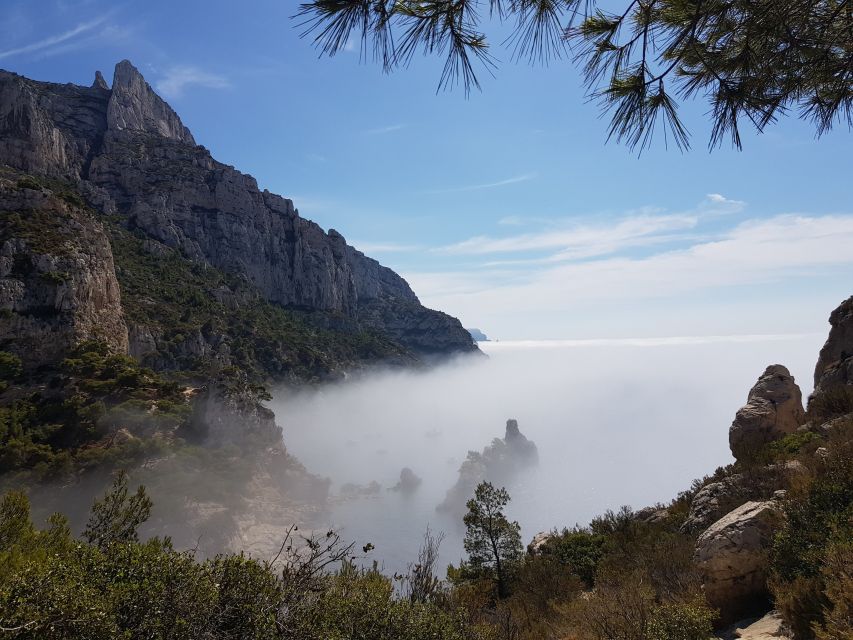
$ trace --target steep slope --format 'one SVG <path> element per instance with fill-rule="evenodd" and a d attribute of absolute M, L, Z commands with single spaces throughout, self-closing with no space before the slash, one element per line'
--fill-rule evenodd
<path fill-rule="evenodd" d="M 152 253 L 165 246 L 192 260 L 206 263 L 226 273 L 242 277 L 255 288 L 263 299 L 288 309 L 332 314 L 338 320 L 318 319 L 323 325 L 347 332 L 376 330 L 407 350 L 421 354 L 475 351 L 475 344 L 455 318 L 424 308 L 403 278 L 353 248 L 335 231 L 324 232 L 319 226 L 300 217 L 291 201 L 258 188 L 255 179 L 213 159 L 206 149 L 198 145 L 175 113 L 150 87 L 128 61 L 117 64 L 112 89 L 107 89 L 100 75 L 91 88 L 37 82 L 6 72 L 0 72 L 0 164 L 41 176 L 67 180 L 77 185 L 88 203 L 130 231 L 146 238 Z M 130 318 L 131 336 L 139 334 Z"/>
<path fill-rule="evenodd" d="M 0 70 L 0 486 L 27 486 L 44 515 L 57 509 L 69 512 L 73 521 L 102 489 L 109 470 L 123 467 L 149 486 L 163 508 L 151 524 L 154 532 L 175 532 L 180 543 L 212 554 L 227 548 L 274 551 L 289 524 L 306 519 L 324 503 L 327 486 L 287 453 L 274 414 L 263 406 L 266 382 L 309 382 L 339 376 L 348 369 L 388 363 L 415 365 L 429 357 L 477 350 L 456 318 L 424 308 L 403 278 L 348 245 L 342 236 L 301 218 L 291 201 L 259 189 L 253 178 L 214 160 L 128 61 L 117 66 L 111 90 L 99 72 L 92 87 L 42 83 Z"/>

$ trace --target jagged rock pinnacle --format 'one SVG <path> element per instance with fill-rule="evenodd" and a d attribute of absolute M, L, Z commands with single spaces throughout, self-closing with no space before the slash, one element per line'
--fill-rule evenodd
<path fill-rule="evenodd" d="M 106 82 L 101 72 L 102 71 L 97 70 L 95 74 L 95 78 L 92 85 L 92 88 L 96 88 L 105 90 L 109 90 L 109 87 Z"/>
<path fill-rule="evenodd" d="M 116 64 L 111 94 L 107 110 L 107 129 L 136 131 L 148 133 L 156 133 L 166 138 L 194 146 L 195 142 L 192 135 L 171 107 L 154 92 L 137 69 L 127 59 Z"/>

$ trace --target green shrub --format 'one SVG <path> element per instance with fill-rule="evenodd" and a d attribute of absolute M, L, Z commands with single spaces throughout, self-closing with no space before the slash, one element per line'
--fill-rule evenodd
<path fill-rule="evenodd" d="M 821 436 L 811 431 L 790 433 L 781 439 L 769 444 L 768 447 L 773 458 L 789 457 L 799 453 L 805 449 L 816 447 L 818 443 L 822 440 Z"/>
<path fill-rule="evenodd" d="M 651 618 L 647 624 L 646 635 L 646 640 L 709 640 L 713 631 L 712 624 L 715 614 L 703 601 L 689 603 L 670 604 L 657 607 L 652 611 Z"/>
<path fill-rule="evenodd" d="M 121 479 L 95 508 L 92 518 L 101 534 L 90 544 L 74 540 L 63 517 L 51 517 L 47 530 L 36 530 L 30 521 L 28 500 L 22 493 L 7 494 L 0 503 L 0 620 L 10 637 L 56 640 L 131 638 L 227 638 L 325 640 L 329 638 L 359 640 L 492 640 L 486 629 L 472 624 L 464 611 L 454 606 L 414 601 L 396 596 L 391 580 L 374 569 L 365 571 L 353 565 L 348 546 L 339 546 L 336 535 L 307 539 L 304 548 L 283 547 L 287 562 L 276 566 L 240 555 L 222 555 L 200 563 L 191 552 L 177 552 L 167 538 L 136 542 L 135 525 L 141 521 L 128 496 L 126 481 Z M 325 569 L 335 562 L 342 568 L 332 574 Z"/>
<path fill-rule="evenodd" d="M 15 380 L 21 376 L 23 372 L 22 362 L 19 357 L 11 353 L 4 351 L 0 351 L 0 380 L 9 382 Z"/>
<path fill-rule="evenodd" d="M 836 417 L 853 413 L 853 385 L 838 385 L 822 391 L 811 398 L 808 406 L 807 419 L 819 424 Z"/>
<path fill-rule="evenodd" d="M 827 593 L 826 570 L 829 550 L 837 543 L 853 539 L 853 440 L 833 442 L 827 457 L 814 462 L 814 477 L 806 487 L 792 492 L 785 504 L 786 522 L 775 538 L 770 558 L 772 572 L 770 585 L 777 607 L 799 640 L 814 638 L 814 628 L 820 628 L 832 606 Z"/>
<path fill-rule="evenodd" d="M 17 180 L 16 186 L 19 189 L 42 190 L 42 186 L 36 179 L 31 176 L 25 176 Z"/>
<path fill-rule="evenodd" d="M 837 640 L 841 639 L 850 640 L 853 636 L 853 542 L 849 540 L 834 543 L 827 548 L 824 565 L 822 570 L 825 587 L 825 593 L 828 605 L 824 613 L 824 620 L 813 627 L 817 640 Z"/>
<path fill-rule="evenodd" d="M 59 285 L 63 284 L 67 281 L 69 277 L 67 273 L 54 271 L 47 272 L 43 272 L 39 274 L 42 280 L 50 284 L 55 285 Z"/>
<path fill-rule="evenodd" d="M 604 549 L 607 539 L 606 535 L 593 533 L 582 529 L 577 528 L 573 530 L 564 530 L 560 535 L 552 537 L 546 542 L 543 551 L 554 556 L 558 561 L 576 575 L 589 587 L 593 585 L 595 575 L 599 562 L 604 554 Z"/>

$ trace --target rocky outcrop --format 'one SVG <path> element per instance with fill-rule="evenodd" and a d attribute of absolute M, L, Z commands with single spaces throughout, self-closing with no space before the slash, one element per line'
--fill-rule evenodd
<path fill-rule="evenodd" d="M 177 114 L 151 88 L 134 66 L 129 61 L 125 60 L 116 65 L 111 93 L 107 108 L 107 128 L 113 132 L 128 131 L 145 134 L 155 133 L 165 138 L 189 145 L 195 146 L 195 141 L 190 132 L 183 124 Z M 96 85 L 99 84 L 96 74 Z"/>
<path fill-rule="evenodd" d="M 476 351 L 472 338 L 455 318 L 424 308 L 403 278 L 351 247 L 337 231 L 324 232 L 319 226 L 300 217 L 292 201 L 258 188 L 255 179 L 213 159 L 205 147 L 198 146 L 176 113 L 154 92 L 134 66 L 125 60 L 116 66 L 111 90 L 99 75 L 91 88 L 38 82 L 0 71 L 0 162 L 24 171 L 74 181 L 93 207 L 116 218 L 127 228 L 165 246 L 177 249 L 185 256 L 247 279 L 267 301 L 292 309 L 323 312 L 344 317 L 355 330 L 378 330 L 404 347 L 418 353 L 444 353 Z"/>
<path fill-rule="evenodd" d="M 414 473 L 412 469 L 408 467 L 404 467 L 401 471 L 399 480 L 397 484 L 390 488 L 390 490 L 407 494 L 414 492 L 422 483 L 422 479 Z"/>
<path fill-rule="evenodd" d="M 840 386 L 853 384 L 853 297 L 850 297 L 831 313 L 829 320 L 831 327 L 827 340 L 820 352 L 814 375 L 814 390 L 812 397 L 818 396 Z"/>
<path fill-rule="evenodd" d="M 720 518 L 720 517 L 745 501 L 744 475 L 740 474 L 735 474 L 716 482 L 711 482 L 700 489 L 692 499 L 688 516 L 680 530 L 685 533 L 702 531 Z"/>
<path fill-rule="evenodd" d="M 759 502 L 750 501 L 735 509 L 716 522 L 700 535 L 697 541 L 694 558 L 702 577 L 704 593 L 710 605 L 720 610 L 720 622 L 725 625 L 756 611 L 765 611 L 768 600 L 767 581 L 768 563 L 767 552 L 775 530 L 781 525 L 783 516 L 777 500 Z"/>
<path fill-rule="evenodd" d="M 754 618 L 742 620 L 719 633 L 718 640 L 792 640 L 794 636 L 786 627 L 778 611 L 773 610 L 758 619 Z"/>
<path fill-rule="evenodd" d="M 86 340 L 101 340 L 119 352 L 128 352 L 128 332 L 124 319 L 109 240 L 101 223 L 87 211 L 18 174 L 6 171 L 0 177 L 0 253 L 0 349 L 17 353 L 27 368 L 35 368 L 62 358 L 75 345 Z"/>
<path fill-rule="evenodd" d="M 252 449 L 275 448 L 282 448 L 282 429 L 276 424 L 274 413 L 262 405 L 254 387 L 249 384 L 245 372 L 236 372 L 227 378 L 223 377 L 195 391 L 194 395 L 193 412 L 188 427 L 188 436 L 198 440 L 209 446 L 235 445 Z"/>
<path fill-rule="evenodd" d="M 538 532 L 527 546 L 527 553 L 532 556 L 541 555 L 548 545 L 550 541 L 556 538 L 557 534 L 553 531 L 547 531 L 543 532 Z"/>
<path fill-rule="evenodd" d="M 519 472 L 532 467 L 538 464 L 538 452 L 535 444 L 524 436 L 520 431 L 516 420 L 511 419 L 506 422 L 505 438 L 495 438 L 490 445 L 484 448 L 482 452 L 469 451 L 465 460 L 460 467 L 457 482 L 447 493 L 443 502 L 437 507 L 437 511 L 448 512 L 457 515 L 463 512 L 466 502 L 472 497 L 479 482 L 487 481 L 501 485 L 511 483 Z"/>
<path fill-rule="evenodd" d="M 777 364 L 769 366 L 758 380 L 749 393 L 746 405 L 739 409 L 729 431 L 729 443 L 733 456 L 737 459 L 754 457 L 764 445 L 796 431 L 804 422 L 804 414 L 801 392 L 786 367 Z"/>

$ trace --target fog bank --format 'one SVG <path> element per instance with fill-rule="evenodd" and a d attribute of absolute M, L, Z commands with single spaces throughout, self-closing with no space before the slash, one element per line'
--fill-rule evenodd
<path fill-rule="evenodd" d="M 345 538 L 376 545 L 373 556 L 394 571 L 415 557 L 425 527 L 446 532 L 443 560 L 456 562 L 462 554 L 462 523 L 434 511 L 454 481 L 468 450 L 479 450 L 503 434 L 507 418 L 517 418 L 521 432 L 538 445 L 540 466 L 508 488 L 513 499 L 508 513 L 521 523 L 525 543 L 539 530 L 585 523 L 604 510 L 627 504 L 637 508 L 672 498 L 693 480 L 731 461 L 726 433 L 737 409 L 745 403 L 748 390 L 769 363 L 786 364 L 807 397 L 816 357 L 825 335 L 794 335 L 480 344 L 489 357 L 465 357 L 426 371 L 387 371 L 303 391 L 279 390 L 271 406 L 284 430 L 285 446 L 313 472 L 331 478 L 333 495 L 344 485 L 379 483 L 382 488 L 353 499 L 352 487 L 347 487 L 348 498 L 333 500 L 322 524 L 340 528 Z M 412 493 L 388 491 L 398 482 L 402 467 L 410 467 L 423 481 Z"/>

